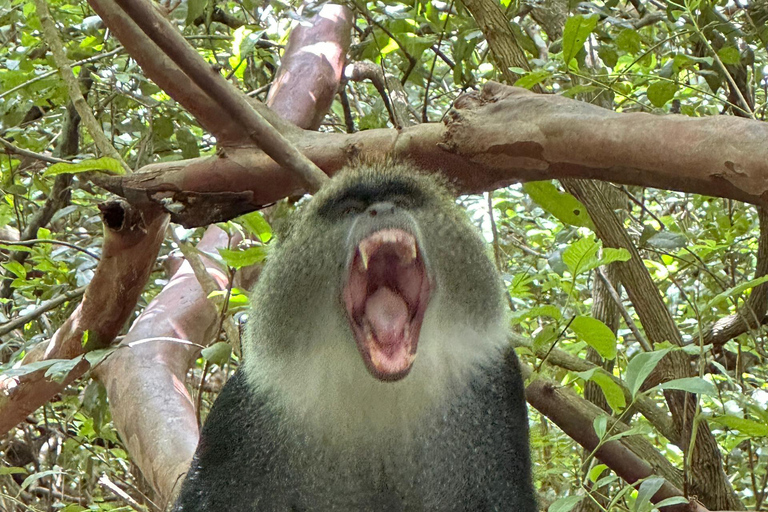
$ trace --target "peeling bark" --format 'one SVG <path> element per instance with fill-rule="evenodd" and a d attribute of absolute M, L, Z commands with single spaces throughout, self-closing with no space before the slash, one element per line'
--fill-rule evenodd
<path fill-rule="evenodd" d="M 298 130 L 287 134 L 294 144 L 326 173 L 331 175 L 355 158 L 388 155 L 409 159 L 425 170 L 445 173 L 460 193 L 473 193 L 497 189 L 515 182 L 559 178 L 586 178 L 724 197 L 768 206 L 768 164 L 768 124 L 729 116 L 694 118 L 636 113 L 622 114 L 559 96 L 535 94 L 526 90 L 489 82 L 479 94 L 467 94 L 458 99 L 443 124 L 427 123 L 400 130 L 379 129 L 351 134 L 325 134 Z M 172 220 L 188 227 L 204 225 L 214 220 L 225 220 L 304 191 L 297 177 L 280 169 L 269 157 L 252 147 L 222 147 L 216 156 L 150 165 L 134 175 L 122 177 L 92 176 L 92 181 L 137 205 L 148 203 L 174 203 Z"/>

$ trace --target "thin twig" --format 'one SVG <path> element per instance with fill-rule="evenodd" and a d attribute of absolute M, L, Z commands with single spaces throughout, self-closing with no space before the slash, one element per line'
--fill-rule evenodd
<path fill-rule="evenodd" d="M 620 296 L 602 269 L 597 269 L 597 274 L 604 284 L 611 297 L 617 306 L 626 324 L 634 334 L 638 342 L 644 350 L 649 352 L 653 350 L 650 344 L 643 335 L 637 326 L 629 313 L 624 306 Z"/>
<path fill-rule="evenodd" d="M 14 145 L 9 141 L 1 137 L 0 138 L 0 144 L 7 148 L 7 150 L 11 153 L 50 163 L 71 163 L 70 161 L 34 152 L 20 148 Z"/>
<path fill-rule="evenodd" d="M 58 307 L 64 303 L 80 297 L 84 294 L 87 286 L 83 286 L 66 292 L 60 296 L 42 303 L 38 308 L 29 313 L 20 316 L 4 324 L 0 325 L 0 336 L 4 335 L 13 330 L 24 325 L 29 322 L 37 318 L 47 312 Z"/>
<path fill-rule="evenodd" d="M 98 261 L 101 258 L 88 250 L 71 243 L 57 240 L 45 239 L 33 239 L 21 241 L 0 240 L 0 245 L 17 246 L 30 246 L 39 243 L 65 246 L 83 253 L 93 258 Z"/>

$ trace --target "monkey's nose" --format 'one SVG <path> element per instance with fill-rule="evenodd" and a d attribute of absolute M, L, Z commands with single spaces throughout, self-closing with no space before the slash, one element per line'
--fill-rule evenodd
<path fill-rule="evenodd" d="M 372 217 L 380 215 L 390 215 L 395 213 L 396 206 L 390 202 L 378 202 L 370 205 L 365 211 Z"/>

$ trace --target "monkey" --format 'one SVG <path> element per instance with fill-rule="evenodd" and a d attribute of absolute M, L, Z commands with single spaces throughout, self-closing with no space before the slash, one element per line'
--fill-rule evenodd
<path fill-rule="evenodd" d="M 215 401 L 203 427 L 200 442 L 173 509 L 177 512 L 218 511 L 536 511 L 536 502 L 531 478 L 527 410 L 518 359 L 507 343 L 503 284 L 480 236 L 463 209 L 457 205 L 446 180 L 419 171 L 409 163 L 388 161 L 357 164 L 339 172 L 296 212 L 287 232 L 272 250 L 253 293 L 240 366 Z"/>

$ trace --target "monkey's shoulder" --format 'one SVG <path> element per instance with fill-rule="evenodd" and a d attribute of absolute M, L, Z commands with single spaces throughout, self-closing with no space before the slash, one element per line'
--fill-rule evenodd
<path fill-rule="evenodd" d="M 248 385 L 243 371 L 239 370 L 229 379 L 213 406 L 203 426 L 198 447 L 174 508 L 178 512 L 189 512 L 214 510 L 249 511 L 263 492 L 259 483 L 269 481 L 270 467 L 280 466 L 277 461 L 268 462 L 278 451 L 278 443 L 275 438 L 277 429 L 266 403 L 266 397 L 253 393 Z"/>

